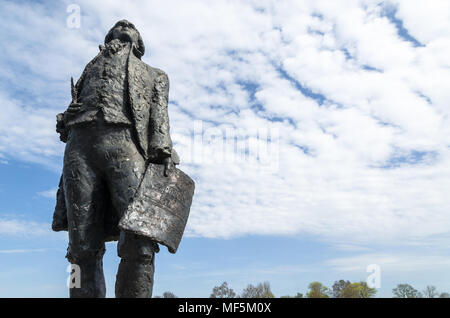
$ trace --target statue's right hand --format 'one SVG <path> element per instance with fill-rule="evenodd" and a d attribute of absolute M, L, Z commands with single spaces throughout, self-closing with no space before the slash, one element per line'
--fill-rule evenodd
<path fill-rule="evenodd" d="M 74 102 L 70 104 L 66 111 L 66 112 L 71 113 L 72 113 L 72 114 L 77 112 L 81 109 L 82 105 L 82 103 Z"/>
<path fill-rule="evenodd" d="M 64 113 L 64 121 L 66 122 L 72 119 L 75 114 L 80 111 L 81 107 L 82 107 L 82 103 L 80 103 L 72 102 Z"/>

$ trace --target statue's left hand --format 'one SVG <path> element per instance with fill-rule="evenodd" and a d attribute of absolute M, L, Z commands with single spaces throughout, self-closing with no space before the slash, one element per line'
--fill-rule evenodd
<path fill-rule="evenodd" d="M 166 178 L 169 174 L 169 170 L 173 169 L 174 168 L 174 164 L 171 158 L 172 157 L 166 157 L 164 160 L 164 176 L 166 176 Z"/>

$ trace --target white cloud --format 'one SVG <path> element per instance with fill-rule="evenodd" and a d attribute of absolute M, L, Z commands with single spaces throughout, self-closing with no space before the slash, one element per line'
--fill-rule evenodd
<path fill-rule="evenodd" d="M 58 189 L 57 188 L 54 188 L 39 192 L 38 191 L 38 195 L 39 195 L 46 198 L 54 199 L 56 198 L 56 194 Z"/>
<path fill-rule="evenodd" d="M 46 249 L 5 249 L 1 250 L 0 249 L 0 254 L 19 254 L 26 253 L 41 252 L 45 252 L 48 250 Z"/>
<path fill-rule="evenodd" d="M 2 106 L 3 112 L 0 116 L 0 152 L 9 157 L 16 158 L 27 161 L 35 162 L 49 166 L 54 167 L 58 166 L 55 159 L 59 157 L 63 148 L 58 142 L 58 138 L 55 132 L 55 115 L 53 110 L 44 108 L 37 109 L 31 106 L 24 106 L 18 101 L 7 97 L 0 91 L 0 102 Z"/>
<path fill-rule="evenodd" d="M 2 17 L 8 21 L 3 41 L 19 38 L 2 53 L 1 68 L 15 89 L 0 86 L 0 102 L 8 111 L 0 113 L 0 152 L 4 157 L 51 163 L 60 162 L 63 148 L 54 131 L 54 116 L 66 106 L 69 98 L 68 78 L 80 73 L 89 59 L 93 57 L 107 30 L 117 19 L 128 18 L 139 28 L 148 49 L 143 61 L 166 70 L 171 80 L 170 113 L 173 138 L 182 160 L 181 168 L 194 176 L 197 186 L 187 231 L 191 236 L 230 237 L 251 234 L 282 235 L 308 234 L 345 245 L 396 244 L 447 244 L 450 223 L 448 191 L 450 187 L 449 114 L 450 94 L 446 84 L 450 81 L 448 58 L 450 52 L 447 2 L 427 2 L 427 10 L 416 10 L 404 1 L 293 1 L 289 2 L 195 1 L 129 3 L 105 1 L 81 1 L 82 18 L 80 30 L 65 28 L 65 8 L 34 5 L 3 4 Z M 262 171 L 260 166 L 241 159 L 232 164 L 214 163 L 199 165 L 191 161 L 193 120 L 204 120 L 204 127 L 268 128 L 280 131 L 278 172 Z M 401 37 L 395 24 L 382 14 L 385 5 L 395 6 L 409 33 L 426 46 L 416 47 Z M 217 144 L 203 146 L 204 154 L 218 154 Z M 303 93 L 299 88 L 323 95 L 323 103 Z M 200 155 L 194 150 L 193 160 Z"/>
<path fill-rule="evenodd" d="M 354 256 L 332 259 L 326 262 L 327 265 L 340 272 L 365 272 L 368 265 L 373 264 L 379 265 L 382 271 L 390 275 L 397 273 L 413 271 L 421 271 L 440 270 L 448 268 L 450 264 L 449 258 L 438 254 L 434 255 L 395 253 L 397 254 L 385 253 L 368 253 Z"/>
<path fill-rule="evenodd" d="M 404 25 L 421 43 L 426 43 L 428 45 L 434 41 L 441 41 L 450 37 L 450 3 L 445 0 L 435 0 L 431 3 L 418 0 L 410 0 L 406 1 L 396 0 L 394 2 L 398 10 L 397 13 L 398 18 L 402 20 Z"/>
<path fill-rule="evenodd" d="M 51 229 L 51 225 L 47 223 L 43 223 L 12 218 L 0 218 L 0 236 L 21 237 L 31 237 L 54 236 L 59 236 L 59 234 L 54 233 Z"/>

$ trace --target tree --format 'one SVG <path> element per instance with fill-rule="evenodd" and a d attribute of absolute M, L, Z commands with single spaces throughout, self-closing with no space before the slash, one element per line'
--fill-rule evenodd
<path fill-rule="evenodd" d="M 369 287 L 366 282 L 356 282 L 354 283 L 348 284 L 342 291 L 342 298 L 369 298 L 373 297 L 376 293 L 376 289 L 374 288 Z"/>
<path fill-rule="evenodd" d="M 210 296 L 210 298 L 234 298 L 236 297 L 236 293 L 232 290 L 234 289 L 229 288 L 227 282 L 224 282 L 219 286 L 214 287 Z"/>
<path fill-rule="evenodd" d="M 360 298 L 359 295 L 359 288 L 358 283 L 350 283 L 352 284 L 348 284 L 342 291 L 342 298 Z"/>
<path fill-rule="evenodd" d="M 319 282 L 316 281 L 311 283 L 308 285 L 309 290 L 306 296 L 308 298 L 329 298 L 328 292 L 329 294 L 329 290 L 327 287 L 323 285 Z"/>
<path fill-rule="evenodd" d="M 288 296 L 290 295 L 284 296 L 279 297 L 281 298 L 303 298 L 303 294 L 302 293 L 298 293 L 294 296 Z"/>
<path fill-rule="evenodd" d="M 431 285 L 428 285 L 423 292 L 424 297 L 427 298 L 433 298 L 438 297 L 439 293 L 437 291 L 436 287 Z"/>
<path fill-rule="evenodd" d="M 261 296 L 261 292 L 257 286 L 253 286 L 252 284 L 249 284 L 243 291 L 241 295 L 242 298 L 260 298 Z"/>
<path fill-rule="evenodd" d="M 442 292 L 439 296 L 439 298 L 450 298 L 450 294 L 446 292 Z"/>
<path fill-rule="evenodd" d="M 251 284 L 249 284 L 243 291 L 241 297 L 244 298 L 273 298 L 275 297 L 270 288 L 270 283 L 268 282 L 263 282 L 265 283 L 259 283 L 256 287 Z"/>
<path fill-rule="evenodd" d="M 359 292 L 360 298 L 370 298 L 374 297 L 377 291 L 375 288 L 370 288 L 366 282 L 360 282 L 359 285 Z"/>
<path fill-rule="evenodd" d="M 173 292 L 168 291 L 164 292 L 162 298 L 177 298 L 177 296 L 176 296 L 172 293 Z"/>
<path fill-rule="evenodd" d="M 422 296 L 420 292 L 419 292 L 409 284 L 398 284 L 397 287 L 392 290 L 393 294 L 394 294 L 394 298 L 421 298 Z"/>
<path fill-rule="evenodd" d="M 342 298 L 342 292 L 346 286 L 351 284 L 351 282 L 347 280 L 348 281 L 342 280 L 338 280 L 340 281 L 335 281 L 335 282 L 332 287 L 332 297 L 337 298 Z"/>

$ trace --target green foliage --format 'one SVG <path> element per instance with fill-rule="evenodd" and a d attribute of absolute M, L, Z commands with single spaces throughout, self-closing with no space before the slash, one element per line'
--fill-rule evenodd
<path fill-rule="evenodd" d="M 356 283 L 351 283 L 346 285 L 346 286 L 342 291 L 342 298 L 369 298 L 373 297 L 376 293 L 377 292 L 375 288 L 370 288 L 367 284 L 366 282 L 354 282 Z"/>
<path fill-rule="evenodd" d="M 374 288 L 369 287 L 366 282 L 360 282 L 359 285 L 359 292 L 360 298 L 370 298 L 374 297 L 377 292 L 378 291 Z"/>
<path fill-rule="evenodd" d="M 341 294 L 341 298 L 360 298 L 359 295 L 359 288 L 358 283 L 350 283 L 343 289 Z"/>
<path fill-rule="evenodd" d="M 311 283 L 308 285 L 309 290 L 306 296 L 308 298 L 329 298 L 329 290 L 326 286 L 322 285 L 322 283 L 316 281 Z"/>
<path fill-rule="evenodd" d="M 352 283 L 347 280 L 340 280 L 333 283 L 332 290 L 317 281 L 311 282 L 308 286 L 308 290 L 305 296 L 299 292 L 295 296 L 288 295 L 282 296 L 279 298 L 327 298 L 331 297 L 338 298 L 371 298 L 375 297 L 377 290 L 368 286 L 366 282 L 361 281 Z M 240 296 L 235 293 L 228 285 L 225 281 L 219 286 L 213 288 L 210 298 L 234 298 L 238 297 L 247 298 L 276 298 L 271 290 L 270 283 L 266 281 L 255 286 L 250 284 L 243 290 Z M 410 285 L 406 284 L 399 284 L 392 291 L 395 298 L 420 298 L 424 297 L 431 298 L 450 298 L 450 294 L 446 292 L 439 293 L 435 286 L 429 285 L 424 289 L 423 294 Z M 174 294 L 170 292 L 164 292 L 162 298 L 177 298 Z M 154 296 L 159 298 L 162 296 Z"/>
<path fill-rule="evenodd" d="M 162 298 L 177 298 L 177 296 L 171 292 L 169 291 L 167 291 L 163 293 Z"/>
<path fill-rule="evenodd" d="M 428 285 L 423 292 L 423 294 L 425 298 L 435 298 L 439 296 L 439 294 L 435 286 L 429 285 Z"/>
<path fill-rule="evenodd" d="M 348 281 L 342 280 L 338 280 L 340 281 L 335 281 L 335 282 L 332 287 L 332 297 L 337 298 L 343 298 L 342 292 L 347 286 L 351 284 L 351 282 L 347 280 Z"/>
<path fill-rule="evenodd" d="M 302 293 L 298 293 L 294 296 L 285 295 L 287 296 L 282 296 L 279 298 L 302 298 L 304 297 Z"/>
<path fill-rule="evenodd" d="M 422 296 L 423 295 L 410 285 L 408 284 L 398 284 L 397 287 L 392 290 L 393 294 L 394 294 L 394 298 L 421 298 Z"/>
<path fill-rule="evenodd" d="M 273 298 L 275 297 L 270 288 L 270 284 L 269 282 L 265 282 L 263 283 L 259 283 L 256 287 L 251 284 L 250 284 L 244 289 L 241 295 L 242 298 Z"/>
<path fill-rule="evenodd" d="M 210 298 L 234 298 L 236 297 L 236 293 L 232 290 L 234 289 L 229 288 L 227 282 L 224 282 L 219 286 L 214 287 L 212 292 L 210 296 Z"/>

